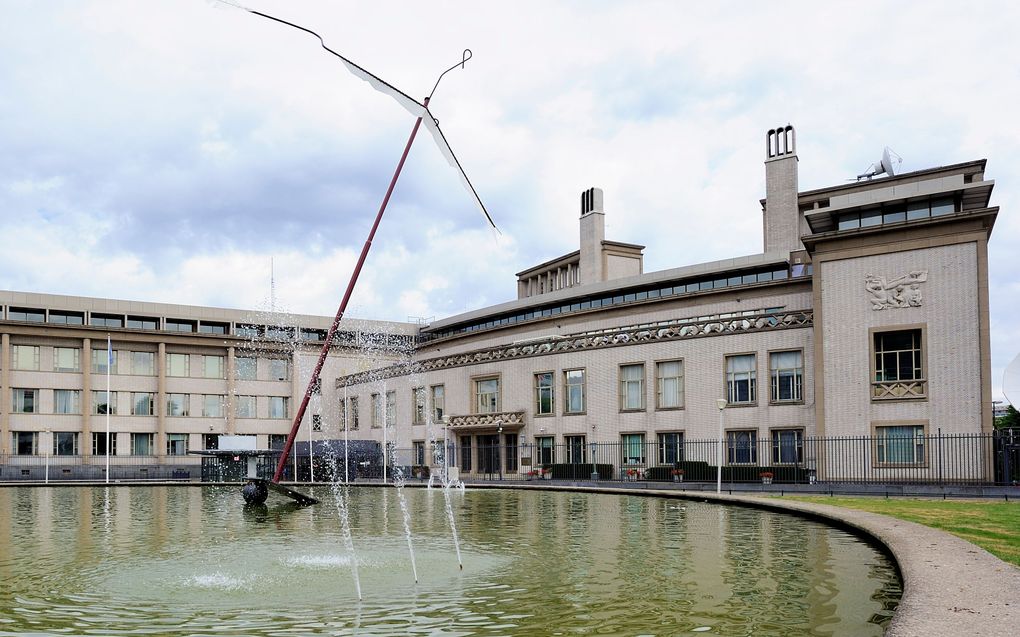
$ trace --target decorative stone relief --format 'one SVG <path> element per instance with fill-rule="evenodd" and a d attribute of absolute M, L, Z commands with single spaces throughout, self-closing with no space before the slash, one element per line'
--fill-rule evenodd
<path fill-rule="evenodd" d="M 796 310 L 722 319 L 717 318 L 700 321 L 686 321 L 643 327 L 631 327 L 570 335 L 558 340 L 501 346 L 399 364 L 340 377 L 336 382 L 337 389 L 388 378 L 496 361 L 533 357 L 564 352 L 578 351 L 693 338 L 714 337 L 732 334 L 789 329 L 810 328 L 813 324 L 813 312 L 809 310 Z"/>
<path fill-rule="evenodd" d="M 870 274 L 866 275 L 865 288 L 871 296 L 872 309 L 876 311 L 891 308 L 921 307 L 922 303 L 922 294 L 920 284 L 926 282 L 928 274 L 927 270 L 917 270 L 888 281 L 883 277 Z"/>

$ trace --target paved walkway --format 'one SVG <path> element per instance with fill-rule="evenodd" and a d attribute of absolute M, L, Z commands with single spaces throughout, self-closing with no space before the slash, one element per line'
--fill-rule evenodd
<path fill-rule="evenodd" d="M 896 561 L 903 579 L 903 596 L 886 635 L 890 637 L 1015 637 L 1020 635 L 1020 569 L 1003 561 L 977 546 L 950 534 L 930 527 L 878 514 L 834 506 L 787 500 L 774 497 L 717 494 L 704 492 L 688 493 L 672 490 L 585 487 L 578 486 L 514 484 L 507 485 L 471 484 L 472 487 L 521 488 L 590 491 L 640 496 L 655 496 L 735 504 L 796 513 L 840 523 L 872 537 L 887 547 Z"/>

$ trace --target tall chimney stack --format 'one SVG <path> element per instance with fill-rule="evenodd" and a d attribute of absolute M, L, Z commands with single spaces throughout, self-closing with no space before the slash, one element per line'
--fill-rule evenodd
<path fill-rule="evenodd" d="M 766 136 L 766 199 L 763 222 L 764 230 L 764 252 L 788 252 L 804 249 L 800 240 L 801 224 L 798 202 L 798 161 L 794 127 L 788 125 L 769 130 Z"/>
<path fill-rule="evenodd" d="M 581 284 L 588 284 L 605 280 L 605 265 L 603 261 L 603 253 L 602 244 L 605 238 L 605 220 L 603 200 L 603 190 L 593 187 L 583 192 L 581 196 L 580 239 L 580 254 L 579 279 Z"/>

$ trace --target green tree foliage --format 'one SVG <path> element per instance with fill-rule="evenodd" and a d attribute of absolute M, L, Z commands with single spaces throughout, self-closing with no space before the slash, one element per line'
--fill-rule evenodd
<path fill-rule="evenodd" d="M 1020 428 L 1020 412 L 1011 405 L 1008 406 L 1006 415 L 996 418 L 994 424 L 995 428 Z"/>

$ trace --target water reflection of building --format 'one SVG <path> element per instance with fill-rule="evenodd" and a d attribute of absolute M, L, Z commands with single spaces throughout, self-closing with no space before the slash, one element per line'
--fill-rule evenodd
<path fill-rule="evenodd" d="M 413 448 L 408 464 L 427 464 L 430 436 L 448 434 L 461 474 L 516 472 L 538 464 L 589 462 L 598 444 L 613 451 L 599 461 L 641 470 L 698 455 L 714 461 L 713 448 L 692 443 L 716 438 L 717 399 L 724 398 L 727 465 L 801 465 L 819 462 L 808 439 L 869 436 L 870 440 L 814 466 L 823 478 L 847 476 L 865 466 L 876 479 L 988 478 L 983 453 L 951 453 L 936 469 L 929 435 L 990 433 L 992 425 L 988 320 L 987 243 L 998 209 L 989 205 L 993 182 L 984 178 L 984 159 L 800 192 L 794 130 L 787 125 L 766 135 L 763 251 L 757 254 L 645 273 L 642 246 L 606 240 L 604 193 L 592 188 L 581 196 L 579 249 L 517 273 L 518 299 L 426 324 L 360 322 L 342 327 L 341 343 L 323 371 L 321 397 L 302 427 L 335 431 L 346 426 L 354 437 Z M 261 447 L 275 444 L 287 433 L 304 378 L 292 368 L 307 369 L 331 319 L 311 316 L 266 319 L 250 312 L 7 292 L 0 294 L 3 306 L 0 453 L 102 455 L 105 410 L 115 410 L 116 454 L 165 456 L 208 446 L 214 433 L 255 433 Z M 413 365 L 387 352 L 367 359 L 344 346 L 381 343 L 412 351 Z M 111 400 L 105 396 L 105 339 L 112 333 L 117 366 Z M 265 341 L 256 355 L 244 351 L 252 336 Z"/>

